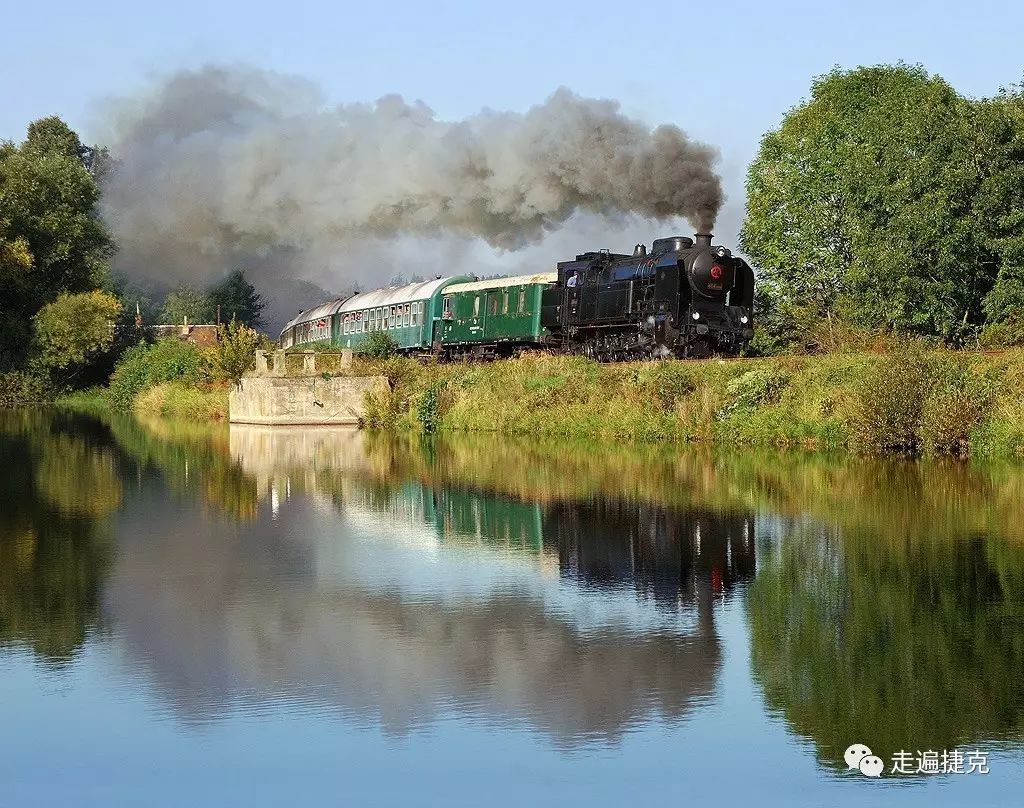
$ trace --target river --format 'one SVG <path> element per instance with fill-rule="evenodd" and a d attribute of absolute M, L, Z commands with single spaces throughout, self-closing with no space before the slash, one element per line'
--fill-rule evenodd
<path fill-rule="evenodd" d="M 331 428 L 209 427 L 41 412 L 0 412 L 0 804 L 184 804 L 684 804 L 698 802 L 769 805 L 1018 805 L 1024 774 L 1024 467 L 781 454 L 540 444 L 487 435 L 423 442 Z M 862 743 L 885 765 L 879 778 L 843 753 Z"/>

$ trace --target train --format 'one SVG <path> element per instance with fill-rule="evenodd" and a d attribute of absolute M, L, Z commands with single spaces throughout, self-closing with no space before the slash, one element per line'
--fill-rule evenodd
<path fill-rule="evenodd" d="M 574 260 L 558 262 L 555 271 L 484 280 L 469 276 L 449 276 L 337 298 L 300 313 L 280 332 L 282 349 L 318 345 L 361 350 L 374 332 L 387 332 L 398 353 L 453 359 L 485 359 L 505 357 L 533 349 L 585 355 L 600 361 L 626 361 L 666 357 L 687 358 L 740 355 L 753 336 L 754 272 L 747 262 L 723 245 L 715 245 L 711 234 L 696 234 L 694 238 L 675 236 L 654 240 L 650 250 L 638 243 L 630 255 L 603 250 L 578 254 Z"/>

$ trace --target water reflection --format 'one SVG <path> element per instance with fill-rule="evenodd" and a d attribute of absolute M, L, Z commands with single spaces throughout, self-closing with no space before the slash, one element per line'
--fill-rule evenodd
<path fill-rule="evenodd" d="M 539 730 L 560 746 L 577 748 L 593 738 L 617 741 L 632 729 L 660 722 L 675 726 L 705 710 L 723 709 L 722 671 L 728 659 L 751 657 L 748 678 L 793 734 L 809 740 L 825 770 L 842 768 L 841 751 L 856 739 L 879 753 L 1020 741 L 1024 700 L 1024 474 L 1009 466 L 978 467 L 785 455 L 714 455 L 701 452 L 541 446 L 484 436 L 423 444 L 344 430 L 250 427 L 216 429 L 17 413 L 0 415 L 0 644 L 26 646 L 42 659 L 67 662 L 86 645 L 111 655 L 140 689 L 154 690 L 178 722 L 217 721 L 240 711 L 288 712 L 297 705 L 399 734 L 449 718 Z M 743 604 L 738 650 L 723 630 L 723 607 Z"/>
<path fill-rule="evenodd" d="M 110 558 L 110 530 L 108 516 L 121 502 L 122 490 L 113 455 L 95 441 L 86 424 L 58 423 L 38 413 L 0 411 L 0 546 L 0 647 L 9 643 L 26 644 L 47 662 L 62 662 L 74 656 L 98 620 L 101 581 L 107 572 Z"/>
<path fill-rule="evenodd" d="M 1019 545 L 978 535 L 948 536 L 903 536 L 853 529 L 840 532 L 817 523 L 789 523 L 775 555 L 763 564 L 748 594 L 753 668 L 772 708 L 779 711 L 797 732 L 814 740 L 821 759 L 843 769 L 843 750 L 857 739 L 888 761 L 896 750 L 938 750 L 1020 737 L 1024 703 L 1024 556 Z"/>
<path fill-rule="evenodd" d="M 453 709 L 488 722 L 525 722 L 565 744 L 593 737 L 612 738 L 655 715 L 672 721 L 712 694 L 722 652 L 713 619 L 714 602 L 754 572 L 753 522 L 749 515 L 690 514 L 650 505 L 564 501 L 545 504 L 381 474 L 381 465 L 358 432 L 232 428 L 231 453 L 267 504 L 254 519 L 230 527 L 195 508 L 164 516 L 157 501 L 126 509 L 120 556 L 110 582 L 111 619 L 118 625 L 134 659 L 141 660 L 179 713 L 191 719 L 215 717 L 240 699 L 252 705 L 279 698 L 332 705 L 346 713 L 400 733 Z"/>

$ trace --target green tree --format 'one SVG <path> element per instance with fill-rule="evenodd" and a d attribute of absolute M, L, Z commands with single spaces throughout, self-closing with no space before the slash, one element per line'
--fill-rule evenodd
<path fill-rule="evenodd" d="M 261 323 L 261 316 L 265 306 L 263 299 L 256 291 L 254 286 L 247 280 L 243 271 L 235 269 L 225 279 L 211 288 L 209 292 L 210 301 L 214 311 L 219 305 L 221 320 L 225 322 L 235 319 L 244 324 L 257 329 Z"/>
<path fill-rule="evenodd" d="M 740 243 L 759 267 L 763 292 L 780 302 L 793 304 L 828 324 L 839 316 L 867 326 L 941 336 L 951 342 L 963 341 L 982 320 L 982 302 L 993 283 L 995 268 L 974 203 L 986 174 L 978 158 L 974 105 L 956 93 L 945 81 L 919 67 L 901 65 L 832 72 L 813 81 L 811 99 L 789 112 L 778 130 L 767 134 L 747 176 L 748 212 Z"/>
<path fill-rule="evenodd" d="M 994 286 L 983 301 L 987 321 L 994 324 L 1007 324 L 1019 318 L 1024 310 L 1024 93 L 1019 86 L 1002 91 L 997 97 L 975 104 L 975 113 L 978 129 L 978 153 L 988 169 L 978 196 L 979 219 L 986 225 L 986 237 L 996 255 L 998 268 Z M 1018 340 L 1024 335 L 1024 324 L 1017 323 L 1016 336 Z"/>
<path fill-rule="evenodd" d="M 84 365 L 112 346 L 115 338 L 115 325 L 122 310 L 122 303 L 113 295 L 97 290 L 77 294 L 61 293 L 55 301 L 42 307 L 34 317 L 34 341 L 41 360 L 48 368 L 63 369 Z"/>
<path fill-rule="evenodd" d="M 104 286 L 108 280 L 107 260 L 112 250 L 112 240 L 95 213 L 100 191 L 86 163 L 92 151 L 82 145 L 77 135 L 58 118 L 46 118 L 31 124 L 26 141 L 19 146 L 9 142 L 0 142 L 0 370 L 22 364 L 29 344 L 31 317 L 44 305 L 56 299 L 61 292 L 82 292 Z"/>
<path fill-rule="evenodd" d="M 227 325 L 218 326 L 218 344 L 210 350 L 210 357 L 214 372 L 218 375 L 238 385 L 244 373 L 255 366 L 255 351 L 264 346 L 263 337 L 253 329 L 234 319 Z"/>
<path fill-rule="evenodd" d="M 215 308 L 209 296 L 193 288 L 182 286 L 167 295 L 160 317 L 162 323 L 169 324 L 180 324 L 186 319 L 191 323 L 209 323 L 215 318 Z"/>

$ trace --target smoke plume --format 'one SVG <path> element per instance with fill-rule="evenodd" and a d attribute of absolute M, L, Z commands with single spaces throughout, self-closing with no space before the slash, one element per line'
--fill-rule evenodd
<path fill-rule="evenodd" d="M 580 211 L 612 217 L 687 218 L 699 231 L 710 232 L 723 197 L 712 147 L 692 141 L 675 125 L 649 126 L 623 115 L 615 101 L 582 98 L 563 88 L 524 114 L 486 110 L 459 122 L 440 121 L 426 105 L 389 95 L 372 104 L 326 105 L 315 87 L 306 81 L 257 70 L 209 66 L 168 76 L 143 97 L 120 102 L 111 109 L 111 150 L 116 162 L 104 184 L 104 214 L 121 246 L 120 263 L 176 278 L 222 270 L 240 255 L 294 254 L 398 235 L 452 235 L 482 239 L 497 249 L 517 249 L 541 238 Z"/>

